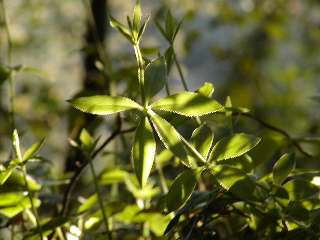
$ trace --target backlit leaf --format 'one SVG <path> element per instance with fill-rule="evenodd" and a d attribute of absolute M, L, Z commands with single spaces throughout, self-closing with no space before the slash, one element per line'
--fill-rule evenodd
<path fill-rule="evenodd" d="M 124 97 L 115 96 L 111 96 L 97 95 L 98 96 L 81 97 L 74 99 L 73 99 L 69 101 L 73 107 L 83 112 L 99 115 L 106 115 L 115 113 L 127 110 L 135 109 L 139 109 L 141 110 L 142 108 L 139 104 L 128 98 Z"/>
<path fill-rule="evenodd" d="M 282 184 L 283 181 L 287 178 L 290 173 L 295 167 L 295 162 L 294 155 L 292 154 L 285 154 L 281 156 L 281 157 L 275 164 L 273 167 L 273 179 L 276 184 Z"/>
<path fill-rule="evenodd" d="M 131 42 L 133 42 L 132 39 L 132 38 L 131 34 L 129 30 L 126 26 L 119 22 L 114 18 L 110 16 L 110 23 L 111 27 L 115 28 L 116 29 Z"/>
<path fill-rule="evenodd" d="M 217 165 L 213 167 L 212 166 L 211 170 L 214 175 L 221 186 L 227 190 L 231 192 L 237 196 L 245 199 L 250 198 L 250 197 L 254 190 L 255 186 L 255 184 L 253 180 L 243 171 L 237 168 L 231 166 L 225 165 Z"/>
<path fill-rule="evenodd" d="M 223 138 L 216 143 L 211 153 L 210 158 L 209 156 L 210 161 L 216 161 L 228 159 L 238 157 L 246 153 L 256 146 L 260 141 L 261 139 L 252 135 L 241 133 L 232 136 Z"/>
<path fill-rule="evenodd" d="M 186 150 L 182 141 L 182 137 L 174 127 L 168 122 L 152 111 L 148 111 L 149 114 L 159 137 L 167 149 L 168 149 L 176 156 L 181 159 L 182 162 L 188 166 L 190 165 L 188 161 L 187 154 Z"/>
<path fill-rule="evenodd" d="M 197 178 L 199 177 L 200 173 L 200 171 L 196 171 L 188 169 L 183 172 L 179 175 L 177 177 L 172 184 L 167 195 L 167 208 L 169 212 L 175 211 L 176 210 L 180 208 L 190 197 L 195 187 L 197 182 Z"/>
<path fill-rule="evenodd" d="M 153 164 L 155 156 L 156 147 L 156 143 L 154 137 L 152 128 L 147 117 L 145 115 L 141 120 L 136 130 L 133 146 L 132 152 L 132 156 L 135 173 L 139 182 L 142 187 L 144 187 L 147 181 L 147 179 L 151 171 Z"/>
<path fill-rule="evenodd" d="M 206 82 L 200 87 L 200 88 L 196 90 L 196 92 L 206 97 L 211 97 L 214 91 L 214 87 L 212 83 Z"/>
<path fill-rule="evenodd" d="M 44 139 L 40 140 L 41 141 L 35 143 L 30 147 L 26 150 L 23 156 L 23 161 L 30 159 L 32 157 L 40 150 L 44 143 L 45 139 Z"/>
<path fill-rule="evenodd" d="M 204 96 L 202 94 L 191 92 L 184 92 L 175 94 L 159 100 L 150 106 L 155 110 L 159 110 L 173 112 L 186 116 L 192 117 L 199 116 L 220 111 L 221 111 L 225 108 L 221 104 L 214 100 Z"/>
<path fill-rule="evenodd" d="M 166 81 L 166 65 L 165 58 L 161 57 L 147 65 L 145 72 L 145 80 L 144 84 L 146 99 L 148 100 L 158 93 L 164 86 Z"/>

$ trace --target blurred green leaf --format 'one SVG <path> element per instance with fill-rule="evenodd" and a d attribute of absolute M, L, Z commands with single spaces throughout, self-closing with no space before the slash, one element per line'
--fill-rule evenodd
<path fill-rule="evenodd" d="M 128 174 L 129 173 L 125 171 L 118 168 L 110 168 L 104 171 L 103 172 L 100 177 L 100 183 L 103 184 L 113 184 L 117 183 L 124 182 L 124 181 Z"/>
<path fill-rule="evenodd" d="M 204 124 L 202 124 L 202 125 L 195 129 L 192 134 L 190 141 L 190 142 L 201 155 L 206 159 L 207 159 L 208 155 L 212 145 L 214 136 L 210 128 Z"/>
<path fill-rule="evenodd" d="M 4 208 L 0 208 L 0 214 L 1 214 L 9 218 L 11 218 L 15 216 L 23 211 L 32 207 L 30 200 L 28 196 L 25 196 L 16 204 L 13 206 L 6 207 Z M 40 206 L 41 203 L 39 199 L 35 198 L 32 198 L 32 200 L 33 204 L 36 208 Z"/>
<path fill-rule="evenodd" d="M 30 147 L 26 150 L 23 156 L 23 161 L 29 160 L 31 158 L 40 150 L 44 143 L 45 139 L 44 139 L 40 140 L 41 141 L 35 143 Z"/>
<path fill-rule="evenodd" d="M 212 95 L 214 91 L 214 87 L 212 83 L 206 82 L 205 82 L 200 88 L 196 90 L 196 92 L 206 97 L 209 97 L 209 99 Z"/>
<path fill-rule="evenodd" d="M 128 28 L 124 25 L 119 22 L 114 18 L 111 15 L 110 18 L 110 23 L 111 27 L 115 28 L 116 29 L 125 37 L 131 42 L 133 42 L 133 40 L 130 32 Z"/>

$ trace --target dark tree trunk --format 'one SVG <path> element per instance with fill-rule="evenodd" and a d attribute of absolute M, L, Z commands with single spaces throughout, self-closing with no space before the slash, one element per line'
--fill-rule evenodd
<path fill-rule="evenodd" d="M 83 55 L 84 72 L 83 83 L 83 88 L 81 92 L 76 95 L 81 96 L 97 94 L 107 94 L 109 91 L 109 83 L 108 76 L 102 71 L 97 68 L 96 63 L 98 61 L 104 63 L 105 59 L 103 59 L 104 53 L 100 51 L 104 48 L 104 43 L 107 33 L 107 0 L 90 0 L 90 9 L 88 9 L 87 30 L 85 36 L 85 45 Z M 81 113 L 71 109 L 70 112 L 69 127 L 70 131 L 69 135 L 71 139 L 78 139 L 81 129 L 85 127 L 92 134 L 99 124 L 99 119 L 95 118 L 90 115 Z M 84 158 L 79 150 L 70 147 L 66 160 L 65 167 L 65 171 L 75 171 L 82 163 Z"/>

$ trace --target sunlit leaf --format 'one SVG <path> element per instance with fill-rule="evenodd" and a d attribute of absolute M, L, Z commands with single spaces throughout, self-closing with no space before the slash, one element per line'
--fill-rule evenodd
<path fill-rule="evenodd" d="M 212 83 L 206 82 L 200 87 L 200 88 L 196 90 L 196 92 L 206 97 L 211 97 L 214 91 L 214 87 Z"/>
<path fill-rule="evenodd" d="M 202 94 L 191 92 L 182 92 L 159 100 L 150 106 L 155 110 L 159 110 L 173 112 L 186 116 L 192 117 L 199 116 L 224 110 L 223 106 L 216 101 L 207 97 L 203 96 Z"/>
<path fill-rule="evenodd" d="M 141 7 L 140 0 L 137 0 L 135 6 L 134 5 L 133 16 L 133 28 L 137 33 L 139 30 L 139 28 L 141 20 Z"/>
<path fill-rule="evenodd" d="M 124 181 L 128 174 L 129 173 L 125 171 L 118 168 L 110 168 L 103 172 L 101 176 L 100 177 L 100 183 L 103 184 L 113 184 L 117 183 L 122 182 Z"/>
<path fill-rule="evenodd" d="M 15 128 L 13 132 L 12 139 L 13 146 L 15 153 L 16 157 L 20 163 L 23 159 L 21 154 L 20 143 L 19 137 L 18 133 L 16 129 Z"/>
<path fill-rule="evenodd" d="M 1 214 L 7 217 L 11 218 L 15 216 L 26 209 L 28 209 L 32 207 L 30 200 L 28 196 L 26 196 L 20 200 L 16 205 L 8 207 L 2 208 L 0 208 L 0 214 Z M 33 204 L 35 207 L 39 207 L 41 203 L 39 199 L 35 198 L 32 198 Z"/>
<path fill-rule="evenodd" d="M 201 172 L 188 169 L 183 172 L 179 175 L 177 177 L 172 184 L 167 195 L 167 208 L 169 212 L 174 211 L 180 208 L 190 197 L 195 187 L 197 182 L 197 178 L 198 178 Z"/>
<path fill-rule="evenodd" d="M 80 139 L 81 143 L 81 148 L 86 152 L 91 152 L 94 147 L 94 140 L 88 131 L 87 131 L 84 127 L 81 131 L 79 139 Z"/>
<path fill-rule="evenodd" d="M 238 157 L 246 153 L 256 146 L 260 141 L 261 139 L 252 135 L 241 133 L 232 136 L 223 138 L 216 143 L 211 153 L 210 158 L 209 156 L 210 161 L 216 161 L 228 159 Z"/>
<path fill-rule="evenodd" d="M 73 107 L 83 112 L 99 115 L 106 115 L 115 113 L 127 110 L 135 109 L 139 109 L 141 110 L 142 108 L 139 104 L 128 98 L 124 97 L 114 96 L 110 96 L 98 95 L 96 96 L 84 97 L 80 97 L 75 99 L 69 100 L 69 101 Z"/>
<path fill-rule="evenodd" d="M 151 171 L 153 164 L 155 158 L 156 144 L 154 137 L 152 128 L 147 117 L 146 116 L 141 119 L 136 131 L 132 151 L 132 156 L 135 173 L 139 182 L 142 187 L 144 187 L 147 181 L 149 175 Z"/>
<path fill-rule="evenodd" d="M 114 18 L 111 15 L 110 17 L 110 23 L 111 27 L 112 27 L 116 29 L 125 37 L 131 42 L 133 42 L 131 34 L 128 28 L 124 25 L 119 22 Z"/>
<path fill-rule="evenodd" d="M 281 157 L 275 164 L 273 167 L 273 179 L 276 184 L 282 184 L 282 183 L 288 176 L 295 167 L 295 159 L 293 154 L 285 154 L 281 156 Z"/>

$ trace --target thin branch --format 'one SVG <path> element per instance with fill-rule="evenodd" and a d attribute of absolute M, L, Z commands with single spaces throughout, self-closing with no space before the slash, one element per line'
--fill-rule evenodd
<path fill-rule="evenodd" d="M 63 199 L 63 206 L 61 212 L 62 216 L 67 216 L 67 214 L 69 207 L 71 198 L 73 191 L 77 184 L 84 171 L 88 166 L 90 161 L 86 161 L 88 162 L 83 163 L 79 169 L 75 172 L 68 185 L 65 191 Z M 125 134 L 131 132 L 135 130 L 135 127 L 123 130 L 119 128 L 116 129 L 104 142 L 91 156 L 91 159 L 94 160 L 97 155 L 116 137 L 121 134 Z"/>
<path fill-rule="evenodd" d="M 280 128 L 270 124 L 270 123 L 265 122 L 265 121 L 258 118 L 252 114 L 250 113 L 237 112 L 233 112 L 232 115 L 237 116 L 243 116 L 251 119 L 255 121 L 264 127 L 270 130 L 278 133 L 282 135 L 289 140 L 292 144 L 299 152 L 305 156 L 310 158 L 313 157 L 313 156 L 304 150 L 298 142 L 298 141 L 293 138 L 288 132 Z"/>

